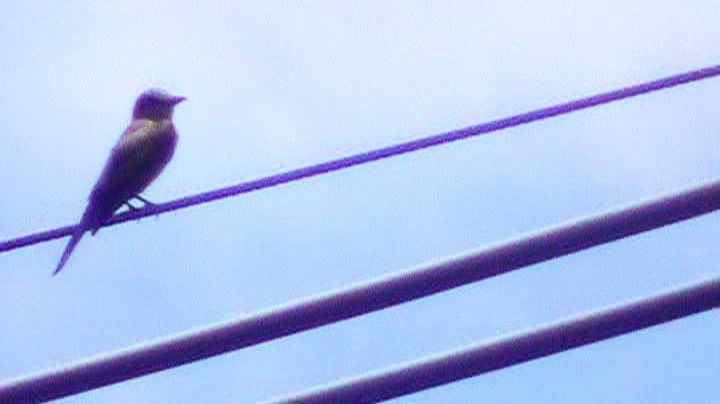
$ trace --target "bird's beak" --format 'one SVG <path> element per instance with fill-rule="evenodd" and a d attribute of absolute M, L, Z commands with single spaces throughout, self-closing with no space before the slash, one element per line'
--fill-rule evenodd
<path fill-rule="evenodd" d="M 176 97 L 172 97 L 171 102 L 172 105 L 174 106 L 186 100 L 186 97 L 180 96 L 174 96 Z"/>

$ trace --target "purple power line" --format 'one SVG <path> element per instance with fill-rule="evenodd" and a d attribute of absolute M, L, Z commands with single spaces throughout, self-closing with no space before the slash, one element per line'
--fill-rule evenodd
<path fill-rule="evenodd" d="M 106 226 L 172 211 L 308 178 L 383 159 L 404 154 L 517 126 L 648 93 L 720 75 L 720 65 L 688 72 L 568 102 L 457 130 L 410 141 L 317 164 L 227 187 L 147 207 L 141 210 L 128 212 L 114 216 Z M 6 251 L 70 235 L 76 226 L 66 226 L 55 229 L 0 242 L 0 252 Z"/>
<path fill-rule="evenodd" d="M 490 248 L 367 283 L 284 307 L 121 351 L 102 358 L 88 360 L 45 373 L 0 383 L 0 402 L 37 401 L 59 398 L 194 362 L 401 304 L 606 243 L 655 229 L 720 209 L 720 181 L 709 184 L 627 208 L 576 221 Z"/>
<path fill-rule="evenodd" d="M 583 346 L 720 307 L 720 278 L 677 290 L 593 313 L 576 318 L 456 352 L 415 362 L 380 373 L 281 399 L 273 403 L 373 403 L 394 398 L 465 379 Z"/>

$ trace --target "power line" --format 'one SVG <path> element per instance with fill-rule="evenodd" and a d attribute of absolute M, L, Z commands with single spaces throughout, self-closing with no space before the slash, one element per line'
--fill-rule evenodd
<path fill-rule="evenodd" d="M 55 399 L 186 364 L 401 304 L 599 245 L 655 229 L 720 209 L 720 180 L 702 186 L 623 209 L 576 221 L 477 252 L 391 276 L 253 316 L 220 324 L 197 331 L 121 351 L 102 358 L 72 364 L 54 371 L 0 383 L 0 401 L 45 400 Z"/>
<path fill-rule="evenodd" d="M 608 339 L 720 307 L 720 278 L 678 290 L 591 313 L 583 316 L 502 339 L 449 354 L 397 367 L 374 375 L 363 377 L 340 384 L 281 399 L 273 403 L 371 403 L 394 398 L 498 370 Z"/>
<path fill-rule="evenodd" d="M 720 75 L 720 64 L 671 76 L 583 98 L 457 130 L 352 155 L 231 186 L 186 197 L 114 216 L 105 226 L 109 226 L 125 222 L 189 207 L 300 180 L 403 154 L 412 152 L 501 130 L 605 104 L 644 94 L 713 77 Z M 36 233 L 0 242 L 0 252 L 7 251 L 70 235 L 74 229 L 74 225 Z"/>

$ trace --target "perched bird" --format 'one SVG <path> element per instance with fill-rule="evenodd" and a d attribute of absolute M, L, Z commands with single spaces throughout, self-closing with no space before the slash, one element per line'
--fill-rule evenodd
<path fill-rule="evenodd" d="M 135 103 L 132 114 L 132 121 L 112 150 L 108 160 L 88 199 L 88 203 L 80 222 L 73 233 L 53 274 L 56 275 L 66 263 L 75 247 L 87 230 L 94 235 L 106 221 L 112 217 L 115 211 L 124 205 L 134 209 L 128 202 L 132 199 L 137 199 L 146 204 L 150 203 L 139 195 L 161 172 L 173 156 L 178 137 L 172 122 L 173 108 L 187 98 L 173 96 L 162 90 L 151 89 L 140 94 Z"/>

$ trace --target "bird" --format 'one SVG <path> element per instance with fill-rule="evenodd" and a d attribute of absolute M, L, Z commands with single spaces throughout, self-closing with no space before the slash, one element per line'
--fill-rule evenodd
<path fill-rule="evenodd" d="M 53 276 L 57 275 L 64 267 L 73 251 L 85 233 L 89 231 L 94 236 L 116 211 L 124 205 L 133 210 L 138 209 L 129 203 L 135 198 L 146 205 L 153 205 L 140 195 L 160 174 L 172 158 L 178 141 L 178 136 L 172 121 L 174 107 L 187 99 L 181 96 L 174 96 L 161 89 L 151 88 L 141 93 L 134 104 L 131 122 L 112 149 L 109 157 L 88 198 L 88 202 L 80 221 L 76 226 L 55 270 Z"/>

